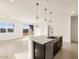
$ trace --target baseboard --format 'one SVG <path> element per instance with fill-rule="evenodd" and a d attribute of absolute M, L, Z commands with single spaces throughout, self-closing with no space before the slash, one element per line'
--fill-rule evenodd
<path fill-rule="evenodd" d="M 61 48 L 67 48 L 65 47 L 69 48 L 68 47 L 70 48 L 71 46 L 71 42 L 63 41 L 63 47 Z"/>

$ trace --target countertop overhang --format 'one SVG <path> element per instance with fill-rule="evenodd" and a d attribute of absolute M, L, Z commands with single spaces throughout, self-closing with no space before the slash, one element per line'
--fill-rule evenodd
<path fill-rule="evenodd" d="M 42 44 L 42 45 L 52 41 L 60 37 L 62 36 L 58 35 L 53 35 L 54 37 L 58 37 L 54 39 L 51 39 L 49 38 L 45 35 L 41 35 L 39 36 L 35 36 L 31 37 L 31 40 L 40 44 Z"/>

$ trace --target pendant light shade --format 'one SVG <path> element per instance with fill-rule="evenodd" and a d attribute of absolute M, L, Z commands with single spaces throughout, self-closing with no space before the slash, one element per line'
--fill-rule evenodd
<path fill-rule="evenodd" d="M 39 5 L 39 3 L 36 3 L 36 5 Z"/>

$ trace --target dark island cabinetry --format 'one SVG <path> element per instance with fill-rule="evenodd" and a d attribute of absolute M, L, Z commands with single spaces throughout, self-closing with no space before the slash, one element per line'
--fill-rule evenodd
<path fill-rule="evenodd" d="M 53 56 L 55 56 L 61 48 L 63 43 L 62 41 L 62 37 L 58 37 L 60 38 L 54 41 L 53 42 Z"/>
<path fill-rule="evenodd" d="M 58 38 L 52 39 L 53 38 L 49 39 L 47 37 L 47 40 L 52 40 L 43 44 L 33 41 L 34 50 L 33 48 L 34 55 L 34 59 L 53 59 L 54 57 L 58 52 L 61 48 L 62 46 L 62 36 L 60 37 L 56 37 Z M 40 40 L 42 40 L 41 38 Z M 37 38 L 37 40 L 38 40 L 38 39 Z"/>
<path fill-rule="evenodd" d="M 45 56 L 44 58 L 45 55 L 45 51 L 44 53 L 45 49 L 45 46 L 38 43 L 34 42 L 34 59 L 45 59 Z"/>
<path fill-rule="evenodd" d="M 45 53 L 46 51 L 45 58 L 46 59 L 52 59 L 53 57 L 53 41 L 50 42 L 46 44 L 46 48 Z"/>
<path fill-rule="evenodd" d="M 34 42 L 34 59 L 52 59 L 53 57 L 53 42 L 49 42 L 43 45 L 42 45 L 38 43 Z"/>

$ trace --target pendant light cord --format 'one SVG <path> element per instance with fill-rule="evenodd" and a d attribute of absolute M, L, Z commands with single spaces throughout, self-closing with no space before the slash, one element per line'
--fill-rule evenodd
<path fill-rule="evenodd" d="M 36 19 L 38 19 L 39 18 L 38 13 L 38 7 L 39 3 L 36 3 L 37 10 L 37 14 Z"/>

